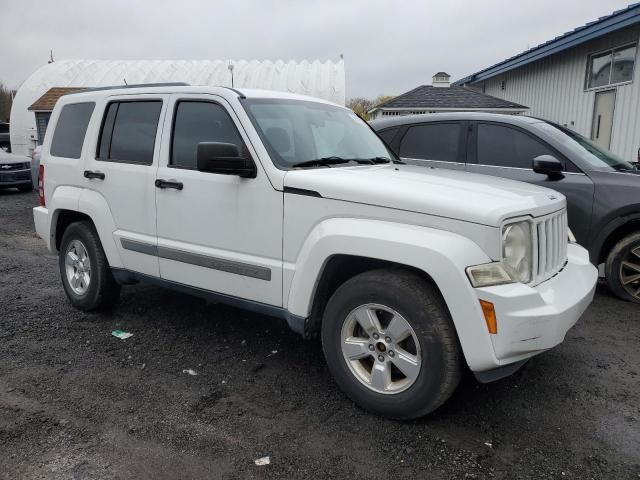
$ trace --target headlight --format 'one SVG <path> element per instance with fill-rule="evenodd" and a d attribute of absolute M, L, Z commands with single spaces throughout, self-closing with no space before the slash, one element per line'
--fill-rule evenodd
<path fill-rule="evenodd" d="M 513 280 L 522 283 L 529 283 L 532 278 L 532 240 L 531 223 L 527 221 L 523 221 L 504 226 L 502 233 L 502 263 L 506 271 Z"/>

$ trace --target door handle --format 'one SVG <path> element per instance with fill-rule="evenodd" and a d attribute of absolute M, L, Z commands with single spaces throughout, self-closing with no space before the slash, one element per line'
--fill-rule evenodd
<path fill-rule="evenodd" d="M 176 181 L 172 180 L 156 179 L 155 182 L 155 187 L 163 189 L 170 188 L 180 190 L 184 189 L 183 188 L 183 183 L 181 182 Z"/>
<path fill-rule="evenodd" d="M 97 179 L 104 180 L 105 178 L 105 174 L 101 172 L 88 170 L 84 170 L 84 177 L 88 179 Z"/>

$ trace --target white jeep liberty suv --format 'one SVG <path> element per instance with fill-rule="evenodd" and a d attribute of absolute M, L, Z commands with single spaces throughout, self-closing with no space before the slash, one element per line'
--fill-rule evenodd
<path fill-rule="evenodd" d="M 95 89 L 67 95 L 58 101 L 44 142 L 39 183 L 40 206 L 34 209 L 35 228 L 52 252 L 58 252 L 62 283 L 72 305 L 85 311 L 114 304 L 123 284 L 147 281 L 282 318 L 304 337 L 320 333 L 327 363 L 338 385 L 356 402 L 370 411 L 400 419 L 416 418 L 434 410 L 452 394 L 465 366 L 484 382 L 507 376 L 531 357 L 559 344 L 593 299 L 597 273 L 583 248 L 568 241 L 565 199 L 561 194 L 540 187 L 492 177 L 402 164 L 380 138 L 353 111 L 324 101 L 287 93 L 167 84 Z"/>

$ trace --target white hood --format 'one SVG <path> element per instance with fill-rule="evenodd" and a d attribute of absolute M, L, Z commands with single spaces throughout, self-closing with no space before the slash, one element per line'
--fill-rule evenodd
<path fill-rule="evenodd" d="M 27 156 L 10 153 L 5 152 L 4 150 L 0 149 L 0 164 L 10 164 L 30 162 L 31 159 Z"/>
<path fill-rule="evenodd" d="M 461 220 L 492 226 L 499 226 L 504 219 L 523 215 L 541 216 L 566 207 L 565 197 L 556 191 L 521 182 L 479 174 L 402 164 L 385 164 L 381 165 L 345 167 L 341 166 L 288 171 L 284 179 L 285 187 L 316 191 L 326 198 L 386 207 Z"/>

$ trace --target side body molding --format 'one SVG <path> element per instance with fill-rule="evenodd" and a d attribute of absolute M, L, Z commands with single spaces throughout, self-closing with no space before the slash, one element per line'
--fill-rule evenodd
<path fill-rule="evenodd" d="M 328 260 L 334 255 L 352 255 L 389 261 L 414 267 L 427 273 L 439 287 L 450 312 L 468 363 L 473 365 L 475 358 L 474 352 L 493 351 L 476 293 L 467 278 L 465 267 L 492 261 L 478 245 L 461 235 L 431 228 L 383 221 L 353 218 L 334 218 L 319 222 L 306 238 L 294 262 L 285 264 L 285 271 L 290 270 L 285 276 L 284 291 L 290 294 L 284 301 L 290 314 L 302 317 L 309 317 L 317 283 Z"/>

